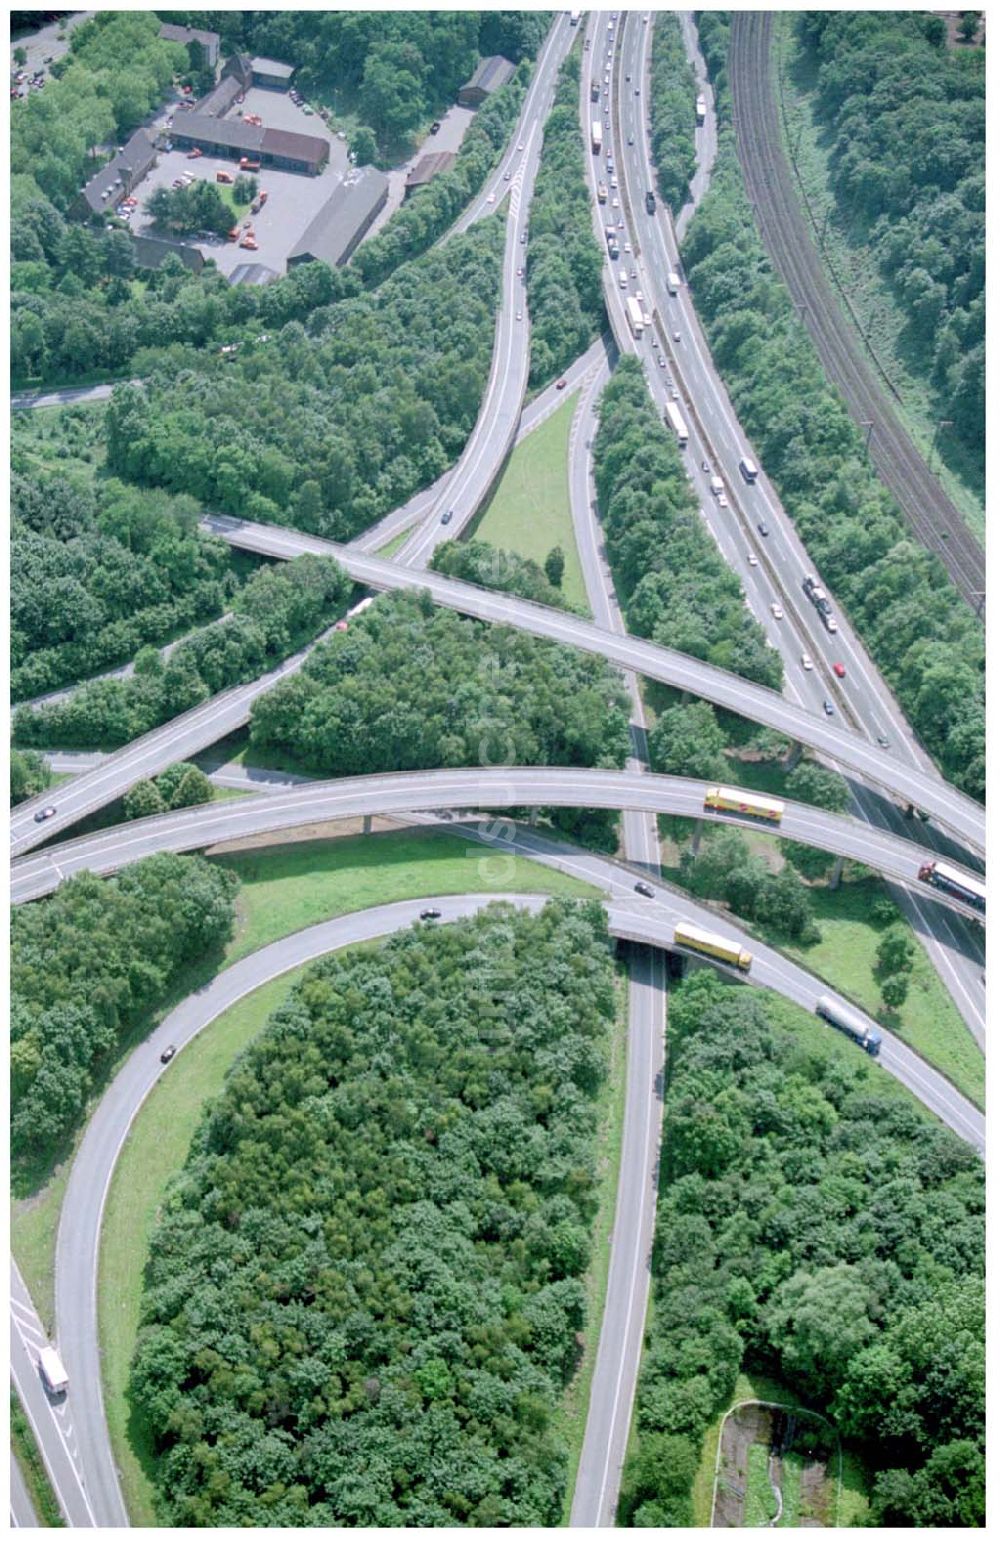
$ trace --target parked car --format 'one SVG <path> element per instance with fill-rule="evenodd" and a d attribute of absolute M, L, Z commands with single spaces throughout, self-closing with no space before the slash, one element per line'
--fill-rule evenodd
<path fill-rule="evenodd" d="M 201 149 L 197 147 L 193 147 L 187 154 L 187 159 L 194 159 L 201 158 L 203 153 Z"/>

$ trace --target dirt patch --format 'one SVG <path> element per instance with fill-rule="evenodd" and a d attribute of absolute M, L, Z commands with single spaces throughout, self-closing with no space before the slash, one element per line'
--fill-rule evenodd
<path fill-rule="evenodd" d="M 828 1527 L 836 1524 L 836 1500 L 840 1451 L 835 1433 L 826 1420 L 805 1410 L 754 1402 L 742 1405 L 729 1413 L 722 1427 L 712 1520 L 712 1527 L 742 1527 L 753 1523 L 746 1520 L 751 1447 L 764 1447 L 768 1452 L 768 1472 L 771 1489 L 781 1494 L 781 1515 L 770 1524 L 781 1527 Z M 759 1500 L 753 1511 L 759 1514 Z"/>
<path fill-rule="evenodd" d="M 220 843 L 206 849 L 206 855 L 213 856 L 282 844 L 297 844 L 356 835 L 364 833 L 364 820 L 360 817 L 305 823 L 291 828 L 258 834 Z M 372 816 L 371 832 L 399 831 L 402 826 L 401 821 L 381 816 Z"/>

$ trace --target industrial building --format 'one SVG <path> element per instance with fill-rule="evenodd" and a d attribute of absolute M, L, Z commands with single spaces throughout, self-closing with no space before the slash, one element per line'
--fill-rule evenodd
<path fill-rule="evenodd" d="M 476 109 L 481 106 L 491 94 L 507 83 L 512 77 L 515 71 L 515 66 L 502 56 L 489 56 L 481 60 L 470 80 L 460 88 L 458 95 L 458 105 Z"/>
<path fill-rule="evenodd" d="M 201 52 L 203 65 L 214 69 L 218 60 L 220 40 L 219 34 L 210 31 L 165 23 L 159 28 L 159 37 L 164 40 L 181 44 L 189 48 L 192 43 L 197 44 Z"/>
<path fill-rule="evenodd" d="M 243 157 L 259 160 L 262 166 L 312 175 L 320 173 L 329 159 L 329 142 L 323 138 L 248 124 L 240 120 L 221 120 L 193 112 L 176 120 L 172 130 L 172 141 L 178 149 L 198 148 L 204 153 L 237 160 Z"/>
<path fill-rule="evenodd" d="M 404 190 L 404 198 L 408 198 L 414 191 L 429 184 L 434 177 L 449 169 L 457 158 L 455 152 L 436 152 L 422 156 L 408 172 Z"/>
<path fill-rule="evenodd" d="M 156 163 L 157 150 L 147 130 L 139 129 L 122 149 L 87 182 L 74 202 L 71 212 L 83 219 L 95 214 L 104 214 L 126 197 Z"/>
<path fill-rule="evenodd" d="M 347 261 L 387 201 L 389 186 L 388 177 L 376 168 L 370 166 L 351 172 L 341 181 L 288 256 L 287 263 L 289 269 L 303 262 L 320 260 L 338 267 Z"/>

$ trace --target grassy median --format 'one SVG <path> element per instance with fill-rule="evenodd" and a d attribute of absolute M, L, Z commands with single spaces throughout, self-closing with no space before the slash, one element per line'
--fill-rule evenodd
<path fill-rule="evenodd" d="M 543 565 L 545 558 L 555 545 L 561 547 L 566 558 L 561 590 L 567 600 L 590 614 L 572 520 L 568 475 L 570 430 L 580 393 L 574 391 L 562 405 L 514 449 L 494 495 L 474 527 L 474 537 Z"/>

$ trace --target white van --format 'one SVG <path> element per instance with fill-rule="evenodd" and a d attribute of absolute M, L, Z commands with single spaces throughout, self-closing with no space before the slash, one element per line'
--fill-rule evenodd
<path fill-rule="evenodd" d="M 676 295 L 681 283 L 679 276 L 674 271 L 669 271 L 667 277 L 667 284 L 668 292 L 672 295 Z"/>
<path fill-rule="evenodd" d="M 711 475 L 709 483 L 711 494 L 717 498 L 724 492 L 724 484 L 722 478 L 717 475 Z"/>
<path fill-rule="evenodd" d="M 45 1386 L 51 1394 L 56 1395 L 63 1393 L 68 1389 L 68 1375 L 57 1352 L 52 1346 L 46 1345 L 41 1349 L 39 1359 L 39 1367 Z"/>
<path fill-rule="evenodd" d="M 753 461 L 749 457 L 743 456 L 739 463 L 739 469 L 745 481 L 749 484 L 755 483 L 758 475 L 758 469 Z"/>

